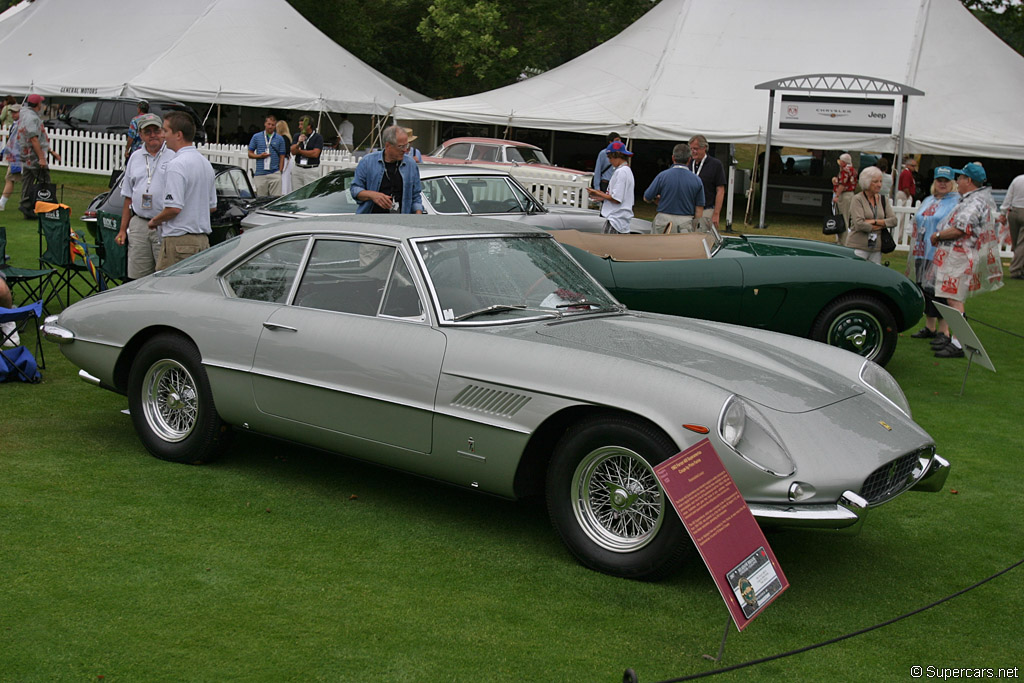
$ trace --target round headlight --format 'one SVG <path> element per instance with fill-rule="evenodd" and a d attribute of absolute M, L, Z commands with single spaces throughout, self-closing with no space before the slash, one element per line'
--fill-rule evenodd
<path fill-rule="evenodd" d="M 742 401 L 733 395 L 727 402 L 722 414 L 719 425 L 719 433 L 724 442 L 735 449 L 742 437 L 746 423 L 746 411 Z"/>

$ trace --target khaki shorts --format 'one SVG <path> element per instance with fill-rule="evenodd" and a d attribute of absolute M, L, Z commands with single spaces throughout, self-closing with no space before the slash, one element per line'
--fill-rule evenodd
<path fill-rule="evenodd" d="M 652 232 L 655 234 L 676 233 L 687 233 L 693 231 L 694 223 L 694 216 L 678 215 L 659 212 L 657 213 L 653 222 L 653 228 Z"/>
<path fill-rule="evenodd" d="M 282 178 L 280 171 L 272 173 L 253 176 L 253 182 L 254 188 L 258 196 L 281 196 Z"/>
<path fill-rule="evenodd" d="M 156 270 L 160 271 L 199 252 L 209 248 L 209 237 L 205 234 L 185 234 L 187 235 L 162 237 L 159 255 L 156 264 Z"/>
<path fill-rule="evenodd" d="M 148 225 L 149 219 L 133 215 L 130 220 L 126 231 L 128 239 L 127 264 L 127 276 L 131 279 L 136 279 L 144 277 L 154 272 L 160 253 L 161 242 L 158 229 L 150 229 Z"/>

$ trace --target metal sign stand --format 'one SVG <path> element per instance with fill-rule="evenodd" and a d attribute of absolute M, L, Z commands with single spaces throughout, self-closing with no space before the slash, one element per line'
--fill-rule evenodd
<path fill-rule="evenodd" d="M 995 367 L 978 337 L 964 315 L 952 307 L 936 302 L 936 307 L 949 327 L 950 334 L 958 340 L 963 348 L 968 361 L 962 382 L 959 396 L 963 396 L 969 372 L 976 357 L 979 364 L 995 373 Z"/>
<path fill-rule="evenodd" d="M 732 622 L 731 615 L 726 620 L 725 630 L 721 641 L 717 656 L 714 656 L 706 654 L 702 655 L 704 659 L 715 662 L 717 665 L 721 665 L 727 640 Z"/>

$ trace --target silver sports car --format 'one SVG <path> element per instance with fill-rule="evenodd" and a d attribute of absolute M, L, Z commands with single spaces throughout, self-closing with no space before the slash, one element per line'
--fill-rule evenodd
<path fill-rule="evenodd" d="M 542 204 L 518 181 L 503 170 L 474 167 L 431 164 L 420 164 L 419 169 L 421 178 L 424 213 L 454 216 L 473 216 L 514 221 L 551 230 L 573 229 L 585 232 L 603 232 L 605 220 L 598 211 L 559 204 Z M 354 168 L 330 172 L 316 181 L 257 209 L 243 219 L 241 228 L 248 229 L 287 219 L 354 214 L 358 205 L 349 192 L 354 174 Z M 631 222 L 631 232 L 651 233 L 651 221 L 634 218 Z"/>
<path fill-rule="evenodd" d="M 553 524 L 570 551 L 586 566 L 622 577 L 655 579 L 678 567 L 692 544 L 654 476 L 652 466 L 708 437 L 762 525 L 857 529 L 868 510 L 910 489 L 939 490 L 950 467 L 935 451 L 932 439 L 912 420 L 906 399 L 892 376 L 871 361 L 823 344 L 743 327 L 626 310 L 544 230 L 469 218 L 388 215 L 290 221 L 248 232 L 151 276 L 83 300 L 45 322 L 44 331 L 93 384 L 127 395 L 132 419 L 142 443 L 157 458 L 186 463 L 205 463 L 225 448 L 234 429 L 268 434 L 509 498 L 544 493 Z"/>

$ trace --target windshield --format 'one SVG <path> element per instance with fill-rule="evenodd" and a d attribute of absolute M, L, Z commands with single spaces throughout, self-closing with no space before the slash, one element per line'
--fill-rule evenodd
<path fill-rule="evenodd" d="M 544 212 L 544 209 L 528 193 L 511 178 L 504 176 L 459 176 L 443 177 L 423 179 L 423 194 L 436 214 L 465 214 L 468 208 L 470 213 L 477 215 L 486 214 L 516 214 Z"/>
<path fill-rule="evenodd" d="M 529 147 L 506 147 L 506 153 L 507 161 L 512 162 L 551 165 L 542 150 Z"/>
<path fill-rule="evenodd" d="M 357 203 L 349 192 L 355 172 L 350 169 L 333 172 L 309 184 L 266 205 L 264 210 L 291 213 L 332 214 L 352 214 L 356 213 Z"/>
<path fill-rule="evenodd" d="M 423 240 L 415 244 L 443 323 L 492 324 L 548 317 L 553 318 L 596 311 L 619 311 L 623 308 L 595 281 L 564 253 L 555 241 L 547 235 L 507 235 Z"/>

